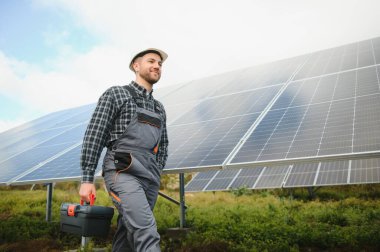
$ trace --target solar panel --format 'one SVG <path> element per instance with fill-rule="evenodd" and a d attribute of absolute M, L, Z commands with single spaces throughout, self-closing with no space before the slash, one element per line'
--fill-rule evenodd
<path fill-rule="evenodd" d="M 67 143 L 65 142 L 74 143 L 80 142 L 83 138 L 87 125 L 85 124 L 80 124 L 62 132 L 62 133 L 55 137 L 47 141 L 42 143 L 40 146 L 47 146 L 54 145 L 62 143 Z"/>
<path fill-rule="evenodd" d="M 63 143 L 59 144 L 40 147 L 36 147 L 12 157 L 0 163 L 1 170 L 0 171 L 0 184 L 6 183 L 12 179 L 25 172 L 26 171 L 31 169 L 38 165 L 40 165 L 60 153 L 65 151 L 68 148 L 74 144 L 69 142 L 70 143 Z"/>
<path fill-rule="evenodd" d="M 338 185 L 372 183 L 380 183 L 380 159 L 376 158 L 372 159 L 344 160 L 322 162 L 292 164 L 288 168 L 284 166 L 278 170 L 276 167 L 258 167 L 239 169 L 227 169 L 223 171 L 216 171 L 200 172 L 186 185 L 186 191 L 190 192 L 209 191 L 224 191 L 232 189 L 246 188 L 250 189 L 281 188 L 279 187 L 288 188 Z M 228 174 L 234 174 L 234 177 Z"/>
<path fill-rule="evenodd" d="M 305 164 L 296 164 L 291 167 L 290 171 L 285 183 L 284 182 L 284 187 L 303 187 L 313 185 L 317 174 L 317 170 L 319 166 L 319 163 L 307 163 Z"/>
<path fill-rule="evenodd" d="M 353 160 L 351 164 L 349 183 L 352 184 L 378 183 L 380 182 L 380 159 L 378 158 L 372 158 L 374 159 L 358 160 Z"/>
<path fill-rule="evenodd" d="M 254 189 L 261 189 L 278 188 L 282 187 L 283 184 L 291 166 L 286 165 L 284 166 L 279 166 L 265 167 L 263 171 L 260 175 L 259 179 L 255 185 L 254 184 Z"/>
<path fill-rule="evenodd" d="M 192 192 L 193 191 L 197 192 L 198 191 L 202 191 L 204 188 L 209 182 L 218 172 L 219 171 L 212 170 L 210 171 L 202 172 L 197 174 L 186 186 L 185 190 L 188 192 Z"/>
<path fill-rule="evenodd" d="M 240 171 L 238 170 L 221 170 L 220 172 L 219 170 L 215 177 L 214 176 L 211 182 L 210 182 L 204 190 L 207 191 L 223 190 L 227 189 L 232 182 L 234 178 L 238 175 Z"/>
<path fill-rule="evenodd" d="M 375 90 L 374 87 L 379 87 L 379 81 L 372 78 L 373 74 L 368 74 L 375 69 L 374 68 L 353 70 L 350 74 L 346 72 L 330 75 L 326 81 L 333 84 L 334 88 L 331 99 L 327 101 L 322 101 L 321 97 L 317 97 L 318 103 L 314 103 L 315 94 L 321 94 L 326 98 L 326 92 L 318 91 L 319 86 L 315 87 L 315 82 L 305 82 L 301 84 L 292 83 L 286 90 L 287 96 L 292 97 L 291 101 L 283 104 L 289 104 L 288 107 L 278 108 L 275 104 L 257 128 L 251 135 L 234 158 L 231 163 L 248 162 L 316 156 L 335 155 L 380 150 L 380 126 L 380 110 L 376 109 L 380 106 L 380 94 L 378 88 L 375 94 L 362 93 L 359 97 L 357 90 L 359 90 L 356 77 L 354 83 L 345 80 L 346 86 L 340 85 L 340 79 L 350 79 L 354 76 L 369 76 L 371 81 L 367 82 L 373 88 L 365 90 Z M 297 96 L 301 95 L 304 89 L 315 89 L 312 98 L 305 105 L 302 101 L 297 102 Z M 318 81 L 322 80 L 327 77 L 318 77 Z M 310 97 L 310 92 L 306 91 L 306 96 Z M 298 89 L 291 85 L 300 85 Z"/>
<path fill-rule="evenodd" d="M 220 166 L 236 145 L 243 135 L 256 119 L 259 114 L 256 113 L 248 116 L 239 116 L 223 119 L 218 119 L 196 123 L 169 126 L 169 133 L 170 140 L 169 151 L 170 155 L 167 161 L 165 169 L 177 169 L 181 168 Z"/>
<path fill-rule="evenodd" d="M 224 74 L 220 75 L 216 75 L 199 80 L 197 80 L 184 84 L 179 88 L 175 90 L 168 95 L 164 96 L 161 101 L 165 106 L 169 106 L 175 104 L 188 102 L 193 101 L 199 101 L 204 99 L 212 95 L 219 87 L 233 83 L 233 79 L 235 75 L 231 74 Z"/>
<path fill-rule="evenodd" d="M 252 127 L 251 134 L 240 141 L 233 154 L 225 162 L 225 168 L 254 167 L 261 165 L 286 163 L 292 165 L 288 175 L 284 175 L 283 185 L 278 183 L 279 187 L 311 186 L 318 185 L 347 184 L 350 178 L 349 173 L 349 163 L 363 163 L 366 167 L 370 164 L 359 157 L 367 158 L 373 155 L 379 156 L 380 152 L 380 106 L 380 66 L 375 64 L 380 63 L 380 37 L 313 53 L 305 59 L 304 63 L 287 83 L 286 87 L 273 104 L 259 123 Z M 258 179 L 256 184 L 259 188 L 272 186 L 268 181 Z M 298 162 L 310 160 L 315 163 L 303 163 L 291 164 L 293 160 Z M 377 168 L 370 168 L 376 178 Z M 351 156 L 360 159 L 348 161 Z M 282 177 L 276 174 L 273 179 Z M 237 175 L 236 181 L 240 179 Z M 338 161 L 328 161 L 334 159 Z"/>
<path fill-rule="evenodd" d="M 256 168 L 241 169 L 238 175 L 230 186 L 231 189 L 244 188 L 242 187 L 249 188 L 253 188 L 261 174 L 264 169 L 264 167 L 254 167 Z"/>
<path fill-rule="evenodd" d="M 173 122 L 168 128 L 168 132 L 170 139 L 169 152 L 171 153 L 166 164 L 166 169 L 175 169 L 197 167 L 201 167 L 220 166 L 228 156 L 239 141 L 259 116 L 283 85 L 273 86 L 227 95 L 206 98 L 195 107 L 184 115 Z"/>
<path fill-rule="evenodd" d="M 244 91 L 266 87 L 286 83 L 297 68 L 303 63 L 307 56 L 300 56 L 294 58 L 282 60 L 275 62 L 270 63 L 233 72 L 227 75 L 223 75 L 223 79 L 227 78 L 228 82 L 223 85 L 219 85 L 215 86 L 215 90 L 212 96 L 226 95 Z M 207 83 L 207 81 L 201 80 L 202 83 Z M 219 79 L 216 83 L 220 83 Z"/>
<path fill-rule="evenodd" d="M 325 162 L 321 162 L 319 168 L 318 177 L 315 183 L 315 185 L 319 186 L 326 185 L 340 185 L 347 184 L 348 182 L 350 160 L 339 160 L 341 161 Z"/>
<path fill-rule="evenodd" d="M 95 107 L 94 103 L 93 105 L 88 108 L 88 109 L 73 116 L 54 125 L 54 127 L 60 127 L 69 125 L 73 125 L 88 122 L 91 118 L 93 110 L 94 112 Z"/>
<path fill-rule="evenodd" d="M 80 179 L 82 171 L 80 167 L 80 161 L 81 145 L 78 146 L 65 153 L 35 170 L 15 180 L 12 184 L 21 184 L 38 182 L 49 181 L 51 182 L 56 181 L 65 181 L 69 180 Z M 106 152 L 106 149 L 104 149 L 100 157 L 96 171 L 101 170 L 102 162 Z"/>
<path fill-rule="evenodd" d="M 58 135 L 63 131 L 69 129 L 69 127 L 65 128 L 55 128 L 39 131 L 41 132 L 36 132 L 35 134 L 28 137 L 23 138 L 16 142 L 9 145 L 7 145 L 0 149 L 0 161 L 4 160 L 18 153 L 22 152 L 39 144 L 53 137 Z"/>
<path fill-rule="evenodd" d="M 65 110 L 52 113 L 19 126 L 4 132 L 0 133 L 0 149 L 6 146 L 18 143 L 23 139 L 29 138 L 36 134 L 45 130 L 57 128 L 55 125 L 72 117 L 79 113 L 81 113 L 84 111 L 88 111 L 90 107 L 94 108 L 94 104 L 89 104 L 91 105 L 86 105 L 75 108 Z"/>

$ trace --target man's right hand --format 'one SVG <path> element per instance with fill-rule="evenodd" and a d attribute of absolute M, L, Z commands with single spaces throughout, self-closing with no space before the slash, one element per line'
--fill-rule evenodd
<path fill-rule="evenodd" d="M 96 189 L 94 184 L 92 183 L 82 183 L 80 187 L 79 193 L 81 201 L 82 199 L 84 203 L 85 202 L 90 202 L 90 194 L 93 194 L 95 199 L 96 197 Z"/>

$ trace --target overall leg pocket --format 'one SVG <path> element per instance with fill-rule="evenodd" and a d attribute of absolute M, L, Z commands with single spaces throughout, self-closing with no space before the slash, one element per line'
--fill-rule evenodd
<path fill-rule="evenodd" d="M 131 153 L 123 152 L 115 152 L 114 158 L 114 162 L 116 170 L 117 171 L 125 171 L 129 169 L 131 167 L 133 160 Z"/>

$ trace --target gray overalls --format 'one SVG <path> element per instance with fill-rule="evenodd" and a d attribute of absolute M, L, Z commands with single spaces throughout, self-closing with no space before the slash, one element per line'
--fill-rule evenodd
<path fill-rule="evenodd" d="M 137 112 L 132 119 L 123 135 L 113 143 L 106 153 L 103 164 L 104 179 L 106 184 L 107 189 L 110 194 L 115 205 L 119 212 L 117 230 L 113 242 L 113 247 L 112 251 L 134 251 L 138 252 L 147 251 L 160 251 L 159 243 L 160 239 L 155 220 L 152 212 L 157 199 L 160 182 L 160 177 L 161 171 L 157 165 L 156 154 L 162 131 L 162 120 L 159 114 L 142 108 L 138 107 L 134 97 L 138 96 L 133 88 L 126 86 L 132 96 L 137 107 Z"/>

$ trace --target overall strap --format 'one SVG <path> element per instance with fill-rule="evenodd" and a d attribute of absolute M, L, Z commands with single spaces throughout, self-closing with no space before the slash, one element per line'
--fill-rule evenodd
<path fill-rule="evenodd" d="M 130 85 L 126 85 L 125 88 L 128 90 L 132 97 L 136 105 L 136 106 L 141 107 L 137 104 L 136 99 L 138 96 L 135 89 L 131 86 Z M 159 110 L 157 108 L 158 106 L 156 101 L 154 101 L 154 109 L 157 114 Z"/>
<path fill-rule="evenodd" d="M 127 85 L 124 87 L 128 90 L 136 104 L 137 105 L 135 98 L 137 97 L 137 94 L 134 88 L 129 85 Z"/>

